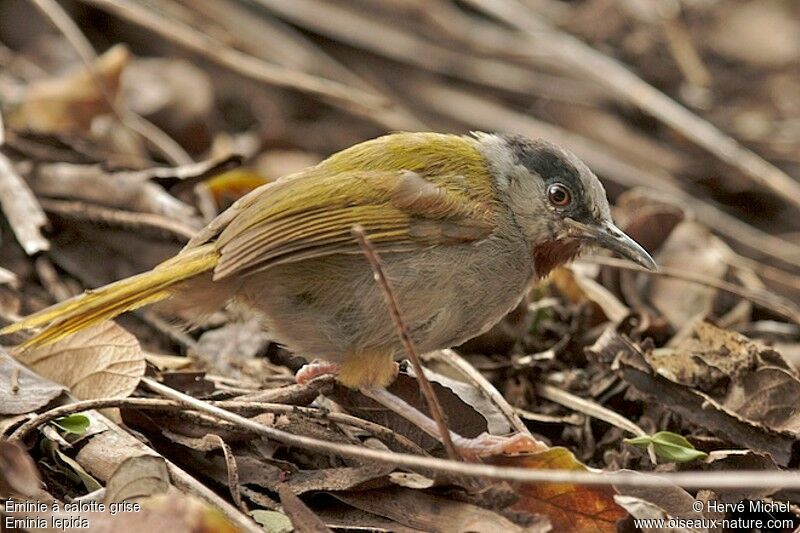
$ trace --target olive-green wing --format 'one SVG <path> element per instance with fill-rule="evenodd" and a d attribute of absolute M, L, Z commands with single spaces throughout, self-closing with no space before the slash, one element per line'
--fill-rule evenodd
<path fill-rule="evenodd" d="M 278 264 L 334 254 L 361 253 L 351 233 L 352 226 L 359 223 L 379 251 L 407 251 L 431 246 L 468 242 L 481 239 L 489 235 L 494 227 L 494 203 L 492 197 L 481 203 L 460 192 L 460 176 L 438 176 L 436 184 L 410 171 L 388 172 L 358 171 L 325 176 L 310 172 L 271 184 L 247 196 L 232 207 L 233 211 L 222 218 L 216 243 L 220 258 L 214 273 L 215 279 L 262 270 Z"/>

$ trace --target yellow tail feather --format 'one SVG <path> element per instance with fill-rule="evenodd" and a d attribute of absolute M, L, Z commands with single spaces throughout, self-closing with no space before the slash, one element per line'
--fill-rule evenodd
<path fill-rule="evenodd" d="M 24 348 L 49 344 L 123 313 L 164 299 L 170 296 L 172 287 L 177 283 L 213 269 L 219 256 L 211 243 L 184 252 L 149 271 L 118 281 L 97 289 L 93 289 L 31 315 L 18 322 L 0 330 L 1 335 L 34 328 L 43 327 L 41 331 L 20 345 Z"/>

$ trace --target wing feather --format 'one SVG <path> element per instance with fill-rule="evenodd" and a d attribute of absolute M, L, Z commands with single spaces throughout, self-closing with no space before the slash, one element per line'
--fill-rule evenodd
<path fill-rule="evenodd" d="M 359 253 L 360 249 L 351 234 L 352 225 L 359 224 L 364 227 L 378 251 L 400 251 L 418 249 L 438 244 L 450 244 L 467 242 L 487 237 L 494 228 L 490 198 L 485 204 L 432 182 L 413 172 L 403 171 L 360 171 L 321 177 L 313 172 L 275 183 L 235 207 L 239 211 L 218 234 L 217 247 L 220 258 L 214 273 L 215 279 L 260 271 L 278 264 L 335 254 Z M 437 182 L 447 184 L 446 177 L 439 176 Z"/>

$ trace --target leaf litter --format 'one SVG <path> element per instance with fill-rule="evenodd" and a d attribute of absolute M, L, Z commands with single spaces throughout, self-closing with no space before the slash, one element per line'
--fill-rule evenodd
<path fill-rule="evenodd" d="M 47 29 L 22 38 L 7 31 L 28 12 L 11 7 L 0 19 L 0 122 L 3 225 L 0 230 L 0 316 L 6 322 L 78 292 L 149 268 L 170 255 L 211 217 L 257 186 L 320 160 L 333 151 L 391 129 L 504 130 L 549 137 L 578 153 L 606 180 L 619 225 L 656 256 L 664 275 L 626 270 L 604 257 L 588 257 L 538 283 L 518 308 L 491 331 L 446 354 L 425 355 L 426 372 L 452 429 L 462 435 L 529 433 L 549 450 L 517 449 L 488 459 L 486 464 L 584 472 L 787 472 L 799 463 L 800 243 L 794 191 L 784 176 L 800 176 L 796 58 L 800 13 L 782 2 L 683 3 L 681 12 L 663 20 L 637 3 L 603 11 L 602 2 L 537 2 L 510 17 L 484 2 L 366 2 L 355 0 L 244 3 L 228 0 L 199 9 L 183 0 L 135 5 L 94 0 L 67 12 L 100 52 L 88 70 L 59 31 Z M 141 378 L 154 375 L 169 386 L 294 435 L 368 449 L 444 457 L 440 443 L 366 397 L 323 380 L 297 385 L 291 376 L 304 362 L 273 342 L 248 310 L 230 309 L 207 318 L 188 333 L 172 324 L 183 317 L 138 312 L 44 348 L 0 360 L 0 429 L 6 437 L 41 414 L 92 398 L 113 409 L 73 411 L 28 430 L 23 447 L 0 438 L 0 491 L 4 497 L 46 495 L 64 502 L 105 491 L 105 501 L 141 501 L 143 513 L 91 516 L 95 528 L 311 531 L 369 528 L 380 531 L 611 531 L 633 527 L 632 518 L 735 516 L 691 509 L 694 500 L 782 499 L 800 505 L 797 494 L 780 486 L 736 489 L 494 482 L 282 444 L 179 404 L 124 403 L 157 399 Z M 426 411 L 415 374 L 404 368 L 391 390 Z M 686 107 L 671 119 L 663 99 L 639 100 L 642 79 Z M 638 80 L 617 77 L 616 65 L 595 69 L 600 52 L 627 64 Z M 196 162 L 180 164 L 164 160 L 164 135 Z M 537 44 L 541 34 L 562 45 L 548 54 L 508 54 Z M 696 136 L 698 124 L 730 134 L 749 146 Z M 134 129 L 118 109 L 126 109 L 153 128 Z M 780 516 L 798 526 L 800 518 L 792 512 Z M 198 46 L 206 32 L 216 47 Z"/>

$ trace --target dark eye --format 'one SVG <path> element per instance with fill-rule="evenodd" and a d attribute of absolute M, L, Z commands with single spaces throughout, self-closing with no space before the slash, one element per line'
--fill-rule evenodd
<path fill-rule="evenodd" d="M 558 207 L 564 207 L 570 204 L 572 200 L 571 194 L 568 188 L 562 184 L 556 183 L 557 184 L 550 185 L 547 191 L 550 203 Z"/>

